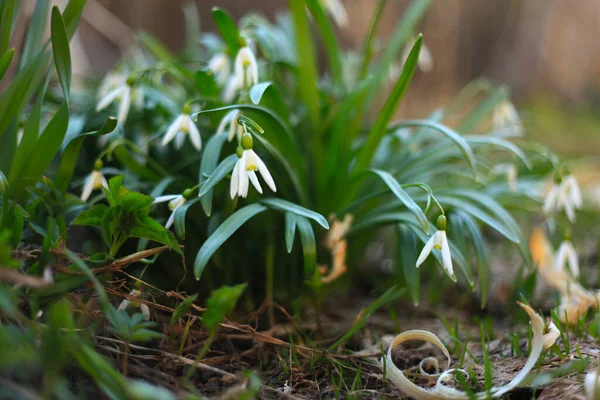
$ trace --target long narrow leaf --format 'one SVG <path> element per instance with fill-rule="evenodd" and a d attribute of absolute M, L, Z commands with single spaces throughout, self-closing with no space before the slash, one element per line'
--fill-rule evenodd
<path fill-rule="evenodd" d="M 220 135 L 214 135 L 209 139 L 204 151 L 201 162 L 199 173 L 199 184 L 202 186 L 213 173 L 217 167 L 222 148 L 227 138 L 225 134 Z M 202 196 L 200 201 L 203 209 L 206 215 L 210 216 L 212 212 L 213 189 L 212 189 L 205 192 Z"/>
<path fill-rule="evenodd" d="M 359 151 L 356 162 L 355 171 L 359 172 L 365 170 L 370 166 L 373 156 L 386 132 L 387 127 L 407 89 L 416 68 L 422 41 L 421 34 L 417 39 L 408 57 L 401 75 L 400 76 L 385 104 L 368 136 L 366 141 Z"/>
<path fill-rule="evenodd" d="M 270 207 L 281 211 L 288 212 L 301 216 L 312 219 L 326 229 L 329 229 L 329 225 L 326 219 L 320 214 L 291 202 L 282 199 L 276 198 L 267 198 L 261 200 L 261 204 L 262 203 Z"/>
<path fill-rule="evenodd" d="M 209 177 L 200 188 L 198 196 L 201 197 L 207 193 L 218 183 L 222 180 L 232 171 L 238 160 L 237 154 L 233 154 L 224 159 L 214 170 Z"/>
<path fill-rule="evenodd" d="M 286 248 L 288 253 L 292 252 L 295 235 L 296 229 L 296 218 L 295 214 L 286 211 L 285 216 L 285 232 Z"/>
<path fill-rule="evenodd" d="M 415 217 L 423 229 L 424 233 L 428 233 L 428 220 L 424 213 L 421 209 L 394 178 L 391 174 L 381 170 L 374 169 L 369 172 L 372 172 L 379 176 L 396 197 L 404 204 Z"/>
<path fill-rule="evenodd" d="M 305 218 L 301 216 L 296 216 L 296 224 L 300 237 L 303 249 L 304 267 L 304 277 L 307 278 L 313 276 L 316 268 L 316 243 L 314 233 L 310 222 Z"/>
<path fill-rule="evenodd" d="M 71 72 L 71 58 L 69 44 L 69 40 L 67 34 L 66 27 L 61 14 L 57 6 L 54 6 L 52 10 L 51 21 L 51 35 L 52 49 L 54 57 L 54 62 L 61 87 L 65 98 L 68 102 L 70 98 Z"/>
<path fill-rule="evenodd" d="M 197 254 L 194 265 L 194 273 L 197 280 L 199 280 L 205 267 L 212 256 L 221 245 L 238 229 L 251 218 L 267 209 L 265 206 L 258 204 L 252 204 L 241 208 L 224 221 L 204 243 Z"/>

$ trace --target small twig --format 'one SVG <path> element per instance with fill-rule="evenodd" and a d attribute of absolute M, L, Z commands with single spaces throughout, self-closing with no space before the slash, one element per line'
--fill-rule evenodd
<path fill-rule="evenodd" d="M 131 349 L 143 351 L 152 352 L 163 356 L 168 357 L 181 363 L 187 365 L 191 365 L 199 369 L 215 373 L 224 376 L 231 378 L 237 378 L 236 375 L 208 365 L 201 362 L 196 362 L 194 361 L 179 355 L 170 353 L 162 350 L 149 348 L 131 344 L 129 346 Z M 123 344 L 123 341 L 111 338 L 100 336 L 96 336 L 96 339 L 104 340 L 110 342 Z"/>
<path fill-rule="evenodd" d="M 29 287 L 34 288 L 44 288 L 52 285 L 53 283 L 43 278 L 24 274 L 16 270 L 7 268 L 0 266 L 0 281 L 10 282 Z"/>

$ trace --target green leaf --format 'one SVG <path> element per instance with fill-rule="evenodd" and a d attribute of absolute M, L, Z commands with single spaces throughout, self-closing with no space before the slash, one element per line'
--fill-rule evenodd
<path fill-rule="evenodd" d="M 420 283 L 419 268 L 416 268 L 416 263 L 419 254 L 417 248 L 415 235 L 405 226 L 398 224 L 397 226 L 398 238 L 398 256 L 400 260 L 404 278 L 411 298 L 415 306 L 419 305 L 420 287 Z"/>
<path fill-rule="evenodd" d="M 1 58 L 0 56 L 0 81 L 1 81 L 12 60 L 14 53 L 15 50 L 16 49 L 12 48 L 6 52 Z"/>
<path fill-rule="evenodd" d="M 179 254 L 183 254 L 176 239 L 173 234 L 168 231 L 159 223 L 151 217 L 147 215 L 138 215 L 135 221 L 135 226 L 131 229 L 129 233 L 131 237 L 144 238 L 160 243 L 167 246 Z"/>
<path fill-rule="evenodd" d="M 259 105 L 260 102 L 266 90 L 273 85 L 273 83 L 269 81 L 265 82 L 261 82 L 254 85 L 250 88 L 249 95 L 251 100 L 255 105 Z"/>
<path fill-rule="evenodd" d="M 21 1 L 13 0 L 4 0 L 0 5 L 0 12 L 1 16 L 0 23 L 0 54 L 4 54 L 7 52 L 13 28 L 19 8 L 21 4 Z"/>
<path fill-rule="evenodd" d="M 506 140 L 497 137 L 489 136 L 485 136 L 480 135 L 476 136 L 465 136 L 466 141 L 471 144 L 480 145 L 490 145 L 498 147 L 503 148 L 511 152 L 518 158 L 519 158 L 528 169 L 532 168 L 531 164 L 525 155 L 518 146 Z"/>
<path fill-rule="evenodd" d="M 237 154 L 232 154 L 223 160 L 214 170 L 209 177 L 200 188 L 199 195 L 197 196 L 202 197 L 209 191 L 218 183 L 222 180 L 232 171 L 238 160 Z"/>
<path fill-rule="evenodd" d="M 304 277 L 307 278 L 312 277 L 316 269 L 316 243 L 314 233 L 310 222 L 305 218 L 301 216 L 296 216 L 296 225 L 299 232 L 303 250 L 304 268 Z"/>
<path fill-rule="evenodd" d="M 191 307 L 193 303 L 197 298 L 199 294 L 194 294 L 194 295 L 186 297 L 177 307 L 173 313 L 171 319 L 171 325 L 174 325 L 177 321 L 180 318 L 188 312 Z"/>
<path fill-rule="evenodd" d="M 194 265 L 194 273 L 197 280 L 199 280 L 206 265 L 217 249 L 238 229 L 251 218 L 260 213 L 268 208 L 259 204 L 251 204 L 238 210 L 223 222 L 204 243 L 197 254 Z"/>
<path fill-rule="evenodd" d="M 515 243 L 520 243 L 519 236 L 513 230 L 508 228 L 503 222 L 491 216 L 480 208 L 464 200 L 449 196 L 438 195 L 437 198 L 442 204 L 453 207 L 459 210 L 461 210 L 477 219 L 494 229 L 509 240 Z"/>
<path fill-rule="evenodd" d="M 403 222 L 406 223 L 410 223 L 414 222 L 414 216 L 407 212 L 391 212 L 389 213 L 379 213 L 371 215 L 366 216 L 362 218 L 354 224 L 346 236 L 348 236 L 361 231 L 367 229 L 380 225 Z M 422 231 L 422 226 L 421 228 L 419 224 L 419 226 Z"/>
<path fill-rule="evenodd" d="M 99 204 L 88 210 L 85 210 L 76 217 L 71 223 L 72 225 L 93 226 L 102 226 L 102 222 L 104 217 L 108 211 L 109 207 L 103 204 Z"/>
<path fill-rule="evenodd" d="M 87 0 L 69 0 L 69 2 L 63 11 L 63 18 L 66 28 L 67 34 L 70 40 L 72 38 L 76 30 L 79 23 L 80 18 Z"/>
<path fill-rule="evenodd" d="M 379 114 L 369 134 L 365 143 L 359 151 L 356 162 L 355 169 L 358 172 L 368 168 L 370 166 L 372 158 L 387 130 L 387 127 L 407 89 L 415 71 L 422 42 L 422 35 L 419 35 L 407 59 L 402 72 L 383 108 Z"/>
<path fill-rule="evenodd" d="M 117 127 L 117 121 L 114 117 L 109 117 L 102 126 L 96 131 L 82 134 L 71 138 L 67 140 L 63 144 L 64 149 L 58 173 L 55 178 L 55 182 L 57 189 L 63 193 L 66 191 L 71 180 L 75 169 L 77 158 L 81 147 L 85 138 L 93 136 L 98 136 L 110 133 Z"/>
<path fill-rule="evenodd" d="M 204 312 L 202 317 L 204 326 L 209 332 L 215 332 L 227 314 L 232 312 L 239 298 L 242 294 L 246 287 L 246 283 L 245 283 L 233 286 L 224 286 L 212 292 L 211 295 L 207 301 L 207 310 Z"/>
<path fill-rule="evenodd" d="M 203 185 L 208 177 L 212 175 L 217 165 L 223 145 L 227 139 L 227 135 L 223 134 L 219 135 L 213 135 L 208 141 L 203 154 L 200 167 L 199 178 L 199 184 Z M 210 190 L 206 191 L 200 200 L 202 207 L 206 215 L 210 217 L 212 210 L 212 201 L 214 190 Z"/>
<path fill-rule="evenodd" d="M 206 68 L 196 72 L 195 80 L 196 86 L 200 95 L 204 98 L 218 98 L 220 91 L 219 87 L 215 79 L 214 75 L 210 69 Z"/>
<path fill-rule="evenodd" d="M 334 84 L 339 85 L 342 83 L 342 67 L 340 57 L 340 52 L 341 46 L 338 44 L 336 36 L 329 19 L 327 18 L 319 0 L 306 0 L 306 5 L 308 9 L 313 17 L 320 35 L 322 39 L 328 61 L 330 74 L 333 80 Z"/>
<path fill-rule="evenodd" d="M 46 169 L 50 164 L 58 152 L 60 148 L 68 127 L 69 117 L 68 105 L 64 103 L 55 114 L 41 134 L 34 146 L 28 159 L 21 176 L 26 179 L 30 183 L 44 173 Z"/>
<path fill-rule="evenodd" d="M 212 10 L 212 15 L 218 30 L 226 43 L 229 51 L 231 55 L 235 56 L 240 48 L 240 33 L 235 22 L 229 14 L 224 10 L 214 6 Z"/>
<path fill-rule="evenodd" d="M 179 239 L 184 240 L 186 236 L 185 229 L 185 220 L 188 209 L 200 199 L 196 198 L 186 202 L 183 206 L 179 207 L 175 212 L 174 221 L 174 226 L 176 235 Z"/>
<path fill-rule="evenodd" d="M 23 68 L 41 49 L 49 11 L 51 0 L 44 0 L 42 1 L 37 1 L 29 24 L 25 42 L 19 63 L 19 70 Z"/>
<path fill-rule="evenodd" d="M 412 120 L 408 121 L 404 121 L 396 127 L 400 128 L 416 126 L 430 128 L 443 134 L 457 146 L 470 166 L 474 179 L 477 180 L 476 160 L 468 143 L 462 136 L 453 130 L 446 126 L 436 122 L 427 120 Z"/>
<path fill-rule="evenodd" d="M 320 214 L 306 208 L 298 205 L 289 201 L 277 198 L 268 198 L 260 200 L 260 202 L 267 205 L 271 208 L 279 210 L 284 212 L 288 212 L 311 219 L 313 220 L 326 229 L 329 229 L 329 225 L 326 219 Z"/>
<path fill-rule="evenodd" d="M 463 222 L 466 229 L 471 239 L 477 260 L 479 288 L 481 300 L 481 308 L 483 309 L 486 305 L 491 284 L 490 278 L 491 274 L 491 269 L 489 261 L 487 249 L 481 231 L 473 219 L 469 215 L 459 212 L 453 215 L 454 218 L 460 218 Z"/>
<path fill-rule="evenodd" d="M 315 153 L 315 159 L 320 160 L 319 152 L 322 145 L 320 132 L 321 128 L 320 119 L 319 96 L 317 88 L 318 76 L 314 52 L 312 37 L 306 14 L 305 3 L 303 0 L 289 0 L 290 13 L 292 13 L 295 33 L 296 47 L 297 77 L 298 81 L 297 85 L 298 95 L 307 109 L 311 127 L 314 131 L 312 135 L 312 149 Z"/>
<path fill-rule="evenodd" d="M 361 312 L 360 316 L 343 336 L 327 349 L 330 353 L 333 351 L 349 339 L 362 328 L 372 314 L 379 308 L 396 300 L 401 297 L 405 290 L 396 286 L 393 286 L 380 296 L 380 297 Z"/>
<path fill-rule="evenodd" d="M 51 39 L 55 65 L 59 81 L 65 98 L 68 104 L 70 97 L 71 73 L 71 58 L 69 44 L 69 40 L 67 34 L 66 27 L 61 14 L 57 6 L 54 6 L 52 10 L 51 19 Z"/>
<path fill-rule="evenodd" d="M 285 236 L 287 252 L 291 253 L 293 246 L 296 229 L 296 219 L 295 214 L 286 211 L 285 216 Z"/>
<path fill-rule="evenodd" d="M 173 60 L 175 58 L 171 51 L 167 48 L 149 32 L 141 31 L 136 36 L 136 38 L 157 60 L 165 62 Z"/>
<path fill-rule="evenodd" d="M 369 170 L 379 176 L 392 192 L 409 210 L 415 217 L 423 229 L 424 233 L 428 233 L 428 220 L 424 213 L 421 209 L 394 178 L 393 176 L 385 171 L 374 169 Z"/>

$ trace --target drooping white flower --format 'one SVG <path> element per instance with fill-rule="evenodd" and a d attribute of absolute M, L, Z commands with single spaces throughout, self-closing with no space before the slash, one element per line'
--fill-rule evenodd
<path fill-rule="evenodd" d="M 178 116 L 170 125 L 162 141 L 163 146 L 167 145 L 172 140 L 176 137 L 176 146 L 178 149 L 182 147 L 186 134 L 188 135 L 192 143 L 197 150 L 201 150 L 202 143 L 199 131 L 195 123 L 192 119 L 189 113 L 189 107 L 185 107 L 183 113 Z"/>
<path fill-rule="evenodd" d="M 238 149 L 238 160 L 233 170 L 230 185 L 230 195 L 232 199 L 237 195 L 243 198 L 247 197 L 249 186 L 249 181 L 261 195 L 263 192 L 257 176 L 256 171 L 260 172 L 263 179 L 274 193 L 276 190 L 276 185 L 269 171 L 264 163 L 256 153 L 252 149 L 252 138 L 249 133 L 245 133 L 242 138 L 241 145 Z"/>
<path fill-rule="evenodd" d="M 544 201 L 543 208 L 544 213 L 549 214 L 560 211 L 562 209 L 564 210 L 570 222 L 575 222 L 575 209 L 582 209 L 582 197 L 580 188 L 576 179 L 573 175 L 567 175 L 559 182 L 555 182 L 546 196 Z"/>
<path fill-rule="evenodd" d="M 88 200 L 92 192 L 103 187 L 108 188 L 108 183 L 101 171 L 102 166 L 103 166 L 101 161 L 97 160 L 94 166 L 94 169 L 91 174 L 86 177 L 83 190 L 81 196 L 81 200 L 85 202 Z"/>
<path fill-rule="evenodd" d="M 119 106 L 117 118 L 120 125 L 124 124 L 128 115 L 132 101 L 139 109 L 143 104 L 143 97 L 140 89 L 134 87 L 134 78 L 128 77 L 125 82 L 105 93 L 99 100 L 96 107 L 96 111 L 101 111 L 117 100 L 119 102 Z"/>
<path fill-rule="evenodd" d="M 145 320 L 150 320 L 150 312 L 149 308 L 146 304 L 137 302 L 133 300 L 125 299 L 119 304 L 117 311 L 125 311 L 133 307 L 139 307 L 141 312 L 144 316 Z M 141 296 L 141 291 L 137 289 L 133 289 L 129 294 L 131 296 L 137 298 Z"/>
<path fill-rule="evenodd" d="M 503 133 L 509 133 L 515 136 L 522 136 L 524 129 L 518 113 L 512 102 L 506 100 L 495 106 L 492 118 L 492 126 L 494 130 Z"/>
<path fill-rule="evenodd" d="M 218 53 L 211 58 L 208 63 L 208 67 L 212 72 L 215 76 L 216 80 L 220 85 L 224 85 L 228 80 L 231 72 L 230 61 L 228 56 L 224 53 Z"/>
<path fill-rule="evenodd" d="M 433 58 L 431 53 L 427 46 L 422 42 L 420 51 L 417 62 L 418 67 L 421 71 L 426 73 L 431 71 L 433 68 Z M 414 43 L 414 39 L 404 47 L 403 52 L 401 58 L 403 66 L 405 64 L 412 49 Z M 396 80 L 398 75 L 400 75 L 401 69 L 398 68 L 395 73 Z"/>
<path fill-rule="evenodd" d="M 596 369 L 588 373 L 585 378 L 584 385 L 585 392 L 587 400 L 596 400 L 600 399 L 600 371 L 597 367 Z"/>
<path fill-rule="evenodd" d="M 580 273 L 579 268 L 578 256 L 571 241 L 569 240 L 564 240 L 559 247 L 559 248 L 555 255 L 555 267 L 559 270 L 563 271 L 568 263 L 569 269 L 574 278 L 578 278 Z"/>
<path fill-rule="evenodd" d="M 453 268 L 450 250 L 445 229 L 446 227 L 446 218 L 444 215 L 440 215 L 436 222 L 438 229 L 427 242 L 421 252 L 416 263 L 417 268 L 423 263 L 434 249 L 441 252 L 442 260 L 442 265 L 449 276 L 453 276 Z"/>
<path fill-rule="evenodd" d="M 336 24 L 340 27 L 344 27 L 348 26 L 349 21 L 347 12 L 345 7 L 341 0 L 320 0 L 322 6 L 332 17 Z"/>
<path fill-rule="evenodd" d="M 232 101 L 240 90 L 245 88 L 247 89 L 258 83 L 259 79 L 258 65 L 253 50 L 248 46 L 244 46 L 237 53 L 234 63 L 234 74 L 229 79 L 225 88 L 223 96 L 225 101 L 228 102 Z"/>
<path fill-rule="evenodd" d="M 227 113 L 220 122 L 217 128 L 216 134 L 219 135 L 223 133 L 228 126 L 228 141 L 232 141 L 236 135 L 240 143 L 242 136 L 244 132 L 243 127 L 238 123 L 238 119 L 241 115 L 241 112 L 236 109 Z"/>
<path fill-rule="evenodd" d="M 192 190 L 187 188 L 182 194 L 178 195 L 166 195 L 157 197 L 154 201 L 153 204 L 163 203 L 169 201 L 169 209 L 171 210 L 171 214 L 165 225 L 165 228 L 168 229 L 173 225 L 175 213 L 177 209 L 184 205 L 191 196 Z"/>

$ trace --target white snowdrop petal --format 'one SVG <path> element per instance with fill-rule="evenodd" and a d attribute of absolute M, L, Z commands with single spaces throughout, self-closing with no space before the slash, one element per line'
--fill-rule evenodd
<path fill-rule="evenodd" d="M 230 196 L 233 200 L 238 192 L 239 184 L 239 166 L 241 162 L 239 158 L 233 170 L 230 183 Z"/>
<path fill-rule="evenodd" d="M 93 174 L 91 174 L 86 178 L 85 182 L 81 197 L 81 200 L 85 202 L 88 200 L 92 192 L 94 187 Z"/>
<path fill-rule="evenodd" d="M 123 94 L 123 92 L 127 90 L 127 87 L 123 86 L 121 86 L 109 92 L 102 98 L 98 102 L 96 107 L 96 111 L 101 111 L 112 103 L 119 97 Z"/>
<path fill-rule="evenodd" d="M 118 123 L 120 124 L 124 124 L 127 118 L 130 106 L 131 100 L 131 91 L 129 87 L 123 92 L 119 108 L 118 117 Z"/>
<path fill-rule="evenodd" d="M 268 169 L 262 160 L 257 156 L 256 155 L 257 160 L 258 168 L 261 175 L 265 182 L 273 192 L 276 192 L 277 190 L 274 180 Z"/>
<path fill-rule="evenodd" d="M 182 116 L 180 115 L 171 123 L 166 133 L 163 138 L 162 143 L 163 146 L 167 145 L 176 135 L 180 130 L 181 120 Z"/>
<path fill-rule="evenodd" d="M 259 193 L 261 194 L 263 193 L 262 188 L 254 171 L 248 171 L 247 173 L 250 181 Z"/>
<path fill-rule="evenodd" d="M 189 115 L 187 116 L 188 122 L 188 132 L 190 139 L 196 150 L 200 151 L 202 146 L 201 138 L 200 133 L 196 125 Z"/>
<path fill-rule="evenodd" d="M 440 236 L 442 241 L 441 248 L 442 260 L 442 264 L 444 268 L 450 276 L 453 276 L 453 268 L 450 250 L 448 241 L 447 236 L 445 231 L 440 231 Z"/>
<path fill-rule="evenodd" d="M 164 202 L 170 201 L 180 196 L 178 195 L 166 195 L 162 196 L 156 197 L 152 204 L 156 204 Z"/>
<path fill-rule="evenodd" d="M 417 269 L 427 258 L 431 252 L 435 243 L 437 239 L 438 231 L 436 231 L 430 238 L 426 243 L 420 254 L 416 264 Z"/>
<path fill-rule="evenodd" d="M 555 211 L 556 211 L 557 206 L 557 202 L 559 195 L 559 189 L 557 185 L 553 184 L 550 190 L 546 196 L 544 202 L 543 206 L 543 210 L 545 214 L 549 214 Z"/>
<path fill-rule="evenodd" d="M 165 225 L 165 228 L 168 229 L 172 226 L 174 222 L 175 212 L 175 211 L 177 209 L 173 210 L 168 219 Z"/>

